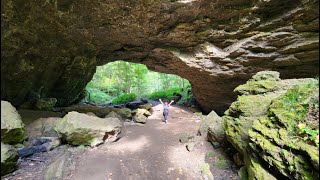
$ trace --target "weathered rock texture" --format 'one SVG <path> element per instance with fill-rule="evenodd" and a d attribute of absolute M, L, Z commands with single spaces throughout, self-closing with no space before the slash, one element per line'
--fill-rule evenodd
<path fill-rule="evenodd" d="M 25 138 L 25 127 L 21 119 L 21 117 L 18 113 L 15 107 L 12 106 L 9 102 L 5 101 L 1 101 L 1 142 L 10 144 L 14 144 L 21 143 Z"/>
<path fill-rule="evenodd" d="M 70 112 L 62 118 L 56 123 L 54 128 L 62 138 L 70 144 L 75 145 L 89 145 L 93 147 L 105 142 L 105 141 L 109 141 L 116 140 L 116 136 L 120 133 L 122 125 L 121 121 L 116 118 L 103 118 L 95 117 L 80 113 L 76 112 Z"/>
<path fill-rule="evenodd" d="M 139 108 L 133 111 L 133 119 L 132 117 L 133 121 L 134 121 L 138 123 L 145 123 L 147 122 L 147 118 L 151 115 L 151 113 L 145 109 L 139 109 Z"/>
<path fill-rule="evenodd" d="M 106 117 L 109 113 L 114 112 L 120 116 L 121 116 L 122 119 L 132 119 L 132 113 L 130 109 L 126 108 L 122 108 L 106 107 L 88 106 L 74 105 L 76 106 L 67 107 L 62 110 L 66 113 L 72 111 L 76 111 L 82 113 L 92 113 L 101 118 L 102 118 Z"/>
<path fill-rule="evenodd" d="M 94 74 L 96 65 L 100 65 L 117 60 L 124 60 L 145 64 L 152 70 L 180 75 L 191 82 L 194 94 L 198 103 L 206 113 L 213 109 L 218 113 L 222 113 L 236 97 L 232 92 L 235 87 L 249 79 L 255 73 L 262 70 L 276 70 L 280 72 L 283 78 L 300 77 L 312 77 L 318 74 L 319 54 L 319 0 L 269 0 L 247 1 L 239 0 L 233 1 L 223 0 L 219 1 L 205 0 L 183 1 L 155 0 L 132 0 L 128 1 L 108 0 L 88 1 L 60 0 L 39 2 L 35 0 L 28 1 L 22 0 L 3 0 L 1 4 L 1 38 L 2 42 L 1 51 L 1 99 L 7 100 L 17 106 L 30 99 L 47 98 L 57 98 L 57 106 L 68 105 L 76 102 L 83 97 L 83 89 Z"/>
<path fill-rule="evenodd" d="M 240 95 L 236 101 L 232 104 L 223 117 L 226 137 L 231 144 L 239 151 L 241 155 L 247 170 L 249 179 L 281 179 L 319 179 L 319 116 L 312 116 L 315 109 L 319 107 L 318 102 L 319 92 L 318 81 L 314 79 L 300 79 L 280 80 L 278 72 L 261 72 L 256 75 L 244 85 L 239 86 L 235 89 Z"/>
<path fill-rule="evenodd" d="M 17 164 L 18 156 L 16 149 L 12 145 L 4 144 L 2 141 L 1 144 L 1 176 L 2 176 L 11 172 L 15 170 Z"/>

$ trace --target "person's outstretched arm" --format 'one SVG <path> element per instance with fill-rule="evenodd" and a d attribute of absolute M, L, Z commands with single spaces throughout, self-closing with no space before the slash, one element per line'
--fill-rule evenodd
<path fill-rule="evenodd" d="M 159 99 L 160 102 L 163 106 L 163 103 L 161 99 Z"/>
<path fill-rule="evenodd" d="M 170 100 L 172 101 L 169 103 L 169 107 L 174 101 L 175 100 Z"/>

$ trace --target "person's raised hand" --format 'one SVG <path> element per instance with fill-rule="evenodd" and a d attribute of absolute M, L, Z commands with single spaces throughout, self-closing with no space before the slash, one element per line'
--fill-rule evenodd
<path fill-rule="evenodd" d="M 158 100 L 161 101 L 161 99 Z"/>

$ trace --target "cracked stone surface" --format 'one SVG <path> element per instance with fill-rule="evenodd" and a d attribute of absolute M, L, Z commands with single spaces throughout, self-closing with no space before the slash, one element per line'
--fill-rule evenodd
<path fill-rule="evenodd" d="M 126 1 L 108 0 L 89 1 L 59 0 L 42 2 L 21 0 L 4 0 L 1 4 L 1 53 L 1 99 L 9 101 L 14 105 L 18 106 L 31 99 L 53 97 L 58 100 L 57 106 L 64 106 L 77 102 L 82 96 L 84 87 L 91 80 L 97 65 L 102 65 L 112 61 L 121 60 L 145 64 L 149 69 L 160 72 L 176 74 L 189 80 L 198 103 L 204 112 L 208 112 L 212 109 L 221 114 L 227 109 L 236 96 L 232 89 L 246 81 L 255 73 L 262 70 L 272 70 L 279 71 L 282 79 L 289 78 L 314 77 L 319 73 L 319 1 L 313 0 L 265 0 L 251 1 L 237 0 L 233 1 L 191 0 L 172 1 L 164 0 L 134 0 Z"/>

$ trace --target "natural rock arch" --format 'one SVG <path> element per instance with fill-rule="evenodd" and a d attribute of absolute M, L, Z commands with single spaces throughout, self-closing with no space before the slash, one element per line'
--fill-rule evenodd
<path fill-rule="evenodd" d="M 152 70 L 176 74 L 190 81 L 198 103 L 204 111 L 208 112 L 213 109 L 221 114 L 235 98 L 233 91 L 234 87 L 243 83 L 259 70 L 275 70 L 280 72 L 282 78 L 301 77 L 310 77 L 318 75 L 319 53 L 319 1 L 314 0 L 306 1 L 299 0 L 241 1 L 213 1 L 209 0 L 185 1 L 151 0 L 110 1 L 101 0 L 92 2 L 88 0 L 50 0 L 40 3 L 35 0 L 4 0 L 1 4 L 1 53 L 1 99 L 9 101 L 17 106 L 32 98 L 53 97 L 57 98 L 60 106 L 70 104 L 77 100 L 86 85 L 94 74 L 96 65 L 100 65 L 117 60 L 122 60 L 145 64 Z"/>

